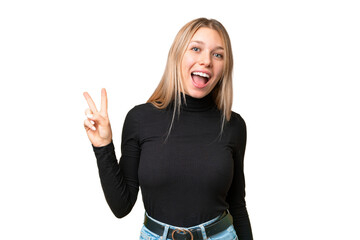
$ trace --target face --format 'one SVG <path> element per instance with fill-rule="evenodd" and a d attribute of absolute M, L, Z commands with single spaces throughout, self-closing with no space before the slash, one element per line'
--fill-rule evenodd
<path fill-rule="evenodd" d="M 224 59 L 225 47 L 220 35 L 217 31 L 209 28 L 201 27 L 203 28 L 198 29 L 190 41 L 182 60 L 181 65 L 182 82 L 184 87 L 185 93 L 195 98 L 202 98 L 211 92 L 216 85 L 223 74 L 224 66 Z"/>

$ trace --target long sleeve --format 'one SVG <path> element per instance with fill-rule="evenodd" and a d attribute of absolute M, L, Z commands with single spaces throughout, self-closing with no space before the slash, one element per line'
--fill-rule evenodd
<path fill-rule="evenodd" d="M 234 223 L 234 227 L 238 236 L 242 240 L 251 240 L 253 239 L 251 226 L 246 206 L 245 197 L 245 180 L 243 168 L 245 150 L 247 133 L 246 132 L 246 125 L 244 121 L 240 115 L 236 114 L 236 118 L 240 123 L 240 128 L 236 129 L 237 139 L 237 143 L 233 151 L 234 167 L 234 172 L 233 181 L 227 196 L 227 201 L 229 204 L 229 210 L 233 217 Z"/>
<path fill-rule="evenodd" d="M 106 146 L 102 147 L 97 147 L 93 146 L 93 148 L 97 161 L 101 183 L 106 200 L 109 206 L 116 217 L 121 218 L 127 215 L 131 210 L 136 202 L 139 189 L 138 171 L 140 152 L 141 151 L 139 143 L 139 129 L 135 111 L 129 111 L 126 117 L 123 127 L 121 149 L 122 155 L 119 162 L 117 161 L 115 152 L 113 142 Z"/>
<path fill-rule="evenodd" d="M 133 207 L 136 201 L 140 186 L 145 210 L 149 216 L 173 226 L 186 227 L 194 226 L 210 220 L 228 209 L 233 217 L 236 232 L 240 240 L 253 240 L 252 232 L 245 202 L 245 184 L 243 168 L 243 164 L 246 141 L 246 124 L 239 114 L 233 112 L 231 119 L 224 126 L 221 138 L 219 138 L 222 115 L 210 94 L 201 100 L 186 95 L 186 104 L 181 105 L 181 114 L 175 118 L 169 137 L 165 142 L 173 114 L 173 108 L 157 109 L 151 102 L 135 106 L 127 115 L 123 127 L 121 147 L 121 157 L 119 163 L 116 158 L 113 143 L 101 148 L 94 148 L 102 186 L 106 199 L 113 213 L 119 218 L 127 215 Z"/>

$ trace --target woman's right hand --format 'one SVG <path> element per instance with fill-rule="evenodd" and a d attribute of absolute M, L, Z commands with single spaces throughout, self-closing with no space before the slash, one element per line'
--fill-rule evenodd
<path fill-rule="evenodd" d="M 89 94 L 85 91 L 83 94 L 88 104 L 89 108 L 84 111 L 87 117 L 84 122 L 84 126 L 88 137 L 91 143 L 96 147 L 100 147 L 108 145 L 112 140 L 112 133 L 107 111 L 107 93 L 104 87 L 101 91 L 101 107 L 100 111 L 98 111 L 95 104 Z"/>

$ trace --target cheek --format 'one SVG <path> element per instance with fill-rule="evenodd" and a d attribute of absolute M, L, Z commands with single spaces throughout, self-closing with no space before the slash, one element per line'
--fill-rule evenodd
<path fill-rule="evenodd" d="M 192 54 L 190 53 L 185 53 L 185 54 L 182 61 L 182 65 L 184 69 L 184 70 L 188 70 L 193 66 L 196 61 L 196 60 Z"/>
<path fill-rule="evenodd" d="M 188 63 L 187 65 L 187 60 L 186 56 L 184 56 L 181 63 L 181 71 L 183 76 L 185 74 L 187 70 L 187 67 Z"/>
<path fill-rule="evenodd" d="M 224 70 L 224 66 L 222 65 L 217 66 L 214 70 L 216 71 L 214 71 L 216 75 L 216 78 L 219 79 L 223 74 Z"/>

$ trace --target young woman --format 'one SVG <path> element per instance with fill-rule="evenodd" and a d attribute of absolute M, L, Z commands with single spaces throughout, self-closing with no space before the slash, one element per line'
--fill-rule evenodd
<path fill-rule="evenodd" d="M 107 98 L 105 89 L 102 89 L 101 110 L 97 110 L 88 92 L 84 94 L 90 108 L 86 110 L 87 118 L 84 123 L 87 134 L 92 144 L 97 160 L 102 187 L 108 204 L 117 218 L 125 217 L 135 204 L 140 186 L 146 212 L 140 239 L 219 239 L 253 240 L 252 232 L 245 201 L 245 183 L 243 169 L 243 163 L 246 141 L 246 124 L 240 115 L 231 111 L 232 101 L 232 78 L 233 60 L 229 36 L 221 23 L 212 19 L 200 18 L 187 23 L 178 33 L 170 49 L 166 68 L 160 83 L 147 103 L 136 106 L 127 113 L 123 128 L 121 148 L 122 154 L 119 164 L 115 155 L 111 129 L 107 111 Z"/>

